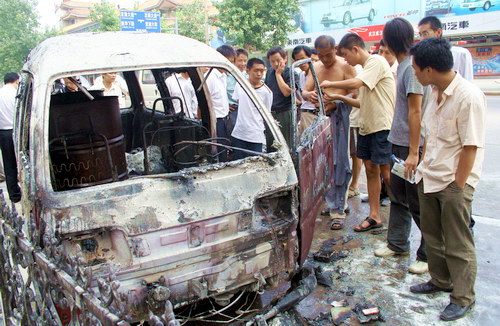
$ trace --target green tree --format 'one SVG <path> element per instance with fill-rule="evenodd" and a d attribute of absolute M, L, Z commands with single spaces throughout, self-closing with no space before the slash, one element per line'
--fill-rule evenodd
<path fill-rule="evenodd" d="M 294 25 L 293 16 L 299 12 L 299 0 L 222 0 L 224 1 L 214 3 L 219 11 L 216 22 L 216 26 L 218 26 L 227 38 L 233 40 L 235 45 L 251 50 L 255 50 L 259 51 L 266 50 L 272 46 L 279 45 L 284 46 L 287 41 L 287 34 L 295 30 Z"/>
<path fill-rule="evenodd" d="M 197 0 L 192 3 L 184 5 L 176 11 L 176 17 L 178 18 L 178 22 L 179 34 L 204 42 L 205 40 L 205 28 L 207 28 L 205 24 L 205 9 L 203 1 Z"/>
<path fill-rule="evenodd" d="M 96 4 L 91 8 L 90 17 L 91 21 L 98 24 L 95 29 L 97 31 L 119 31 L 121 28 L 120 23 L 120 19 L 119 14 L 117 8 L 106 0 L 102 0 L 101 3 Z"/>
<path fill-rule="evenodd" d="M 23 63 L 29 52 L 33 48 L 43 39 L 48 36 L 48 33 L 39 32 L 39 23 L 35 8 L 36 6 L 36 1 L 22 0 L 0 0 L 0 77 L 3 78 L 3 75 L 8 72 L 18 72 L 21 70 Z"/>

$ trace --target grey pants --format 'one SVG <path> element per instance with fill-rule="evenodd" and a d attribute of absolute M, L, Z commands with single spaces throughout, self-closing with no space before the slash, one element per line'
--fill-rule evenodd
<path fill-rule="evenodd" d="M 400 252 L 409 251 L 410 247 L 409 237 L 411 232 L 412 219 L 420 229 L 420 212 L 418 192 L 418 188 L 417 184 L 412 184 L 397 176 L 391 175 L 390 181 L 391 195 L 391 202 L 389 218 L 389 224 L 387 236 L 388 248 L 396 252 Z M 409 147 L 393 145 L 392 152 L 395 156 L 404 160 L 408 155 L 409 151 Z M 426 262 L 427 258 L 425 250 L 425 242 L 422 235 L 420 245 L 417 251 L 417 260 Z"/>
<path fill-rule="evenodd" d="M 434 193 L 423 193 L 423 180 L 419 185 L 420 206 L 422 214 L 421 229 L 426 241 L 429 271 L 432 284 L 442 288 L 453 288 L 450 298 L 451 303 L 463 306 L 472 304 L 475 300 L 474 286 L 476 277 L 477 269 L 476 255 L 474 241 L 469 227 L 471 212 L 471 207 L 474 189 L 466 184 L 464 189 L 460 189 L 454 181 L 441 191 Z"/>

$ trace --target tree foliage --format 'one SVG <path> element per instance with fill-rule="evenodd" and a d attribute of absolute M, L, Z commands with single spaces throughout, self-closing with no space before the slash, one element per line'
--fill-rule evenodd
<path fill-rule="evenodd" d="M 205 28 L 207 28 L 205 24 L 205 9 L 203 1 L 197 0 L 192 3 L 184 5 L 176 11 L 176 17 L 178 18 L 178 22 L 179 34 L 204 42 L 205 40 Z"/>
<path fill-rule="evenodd" d="M 97 24 L 96 31 L 117 31 L 121 30 L 119 12 L 118 14 L 117 8 L 106 0 L 102 0 L 101 3 L 96 4 L 91 8 L 90 17 L 91 21 Z"/>
<path fill-rule="evenodd" d="M 283 46 L 287 43 L 287 34 L 295 29 L 294 27 L 293 16 L 299 12 L 299 0 L 222 0 L 224 1 L 214 3 L 220 12 L 217 18 L 216 24 L 221 30 L 227 38 L 233 40 L 236 45 L 251 50 L 266 50 L 272 46 L 280 45 Z"/>
<path fill-rule="evenodd" d="M 40 26 L 36 9 L 36 1 L 28 0 L 0 0 L 0 77 L 9 72 L 19 72 L 25 59 L 31 50 L 41 41 L 46 38 L 55 34 L 55 31 L 39 31 Z"/>

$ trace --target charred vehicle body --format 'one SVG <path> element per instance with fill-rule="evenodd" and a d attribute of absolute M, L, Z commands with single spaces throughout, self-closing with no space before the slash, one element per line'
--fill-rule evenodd
<path fill-rule="evenodd" d="M 6 325 L 127 325 L 147 321 L 156 325 L 174 325 L 190 318 L 176 315 L 173 310 L 209 297 L 222 306 L 232 300 L 234 294 L 274 286 L 291 277 L 303 262 L 310 248 L 316 215 L 331 177 L 331 125 L 320 106 L 315 122 L 299 138 L 294 127 L 294 140 L 290 150 L 276 124 L 242 74 L 216 51 L 199 42 L 176 35 L 110 32 L 59 36 L 44 41 L 31 52 L 21 74 L 14 131 L 20 179 L 23 195 L 19 212 L 2 198 L 1 263 L 5 270 L 0 280 Z M 261 113 L 268 134 L 275 139 L 262 153 L 251 152 L 248 158 L 218 163 L 221 152 L 233 149 L 229 143 L 221 145 L 215 133 L 215 115 L 205 78 L 218 68 L 233 75 Z M 111 72 L 120 74 L 128 87 L 127 103 L 121 107 L 118 97 L 106 95 L 100 90 L 88 90 L 79 85 L 79 92 L 55 94 L 54 87 L 64 77 L 76 82 L 77 75 L 91 81 L 101 74 Z M 183 100 L 172 95 L 164 80 L 180 72 L 187 73 L 196 92 L 198 110 L 196 115 L 189 115 L 184 107 L 177 113 L 172 103 Z M 150 107 L 144 97 L 140 76 L 153 76 L 156 98 Z"/>

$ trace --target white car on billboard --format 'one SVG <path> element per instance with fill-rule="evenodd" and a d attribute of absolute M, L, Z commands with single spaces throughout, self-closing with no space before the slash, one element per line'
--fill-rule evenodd
<path fill-rule="evenodd" d="M 372 22 L 376 14 L 375 8 L 371 0 L 350 0 L 338 1 L 330 0 L 330 12 L 325 14 L 321 20 L 321 24 L 327 27 L 333 24 L 341 23 L 346 26 L 355 20 L 367 18 L 369 22 Z M 334 4 L 332 7 L 332 2 Z"/>
<path fill-rule="evenodd" d="M 467 8 L 472 11 L 473 11 L 477 8 L 481 8 L 485 11 L 489 10 L 492 6 L 499 4 L 500 1 L 496 0 L 481 1 L 475 0 L 463 0 L 461 6 L 461 8 Z"/>

